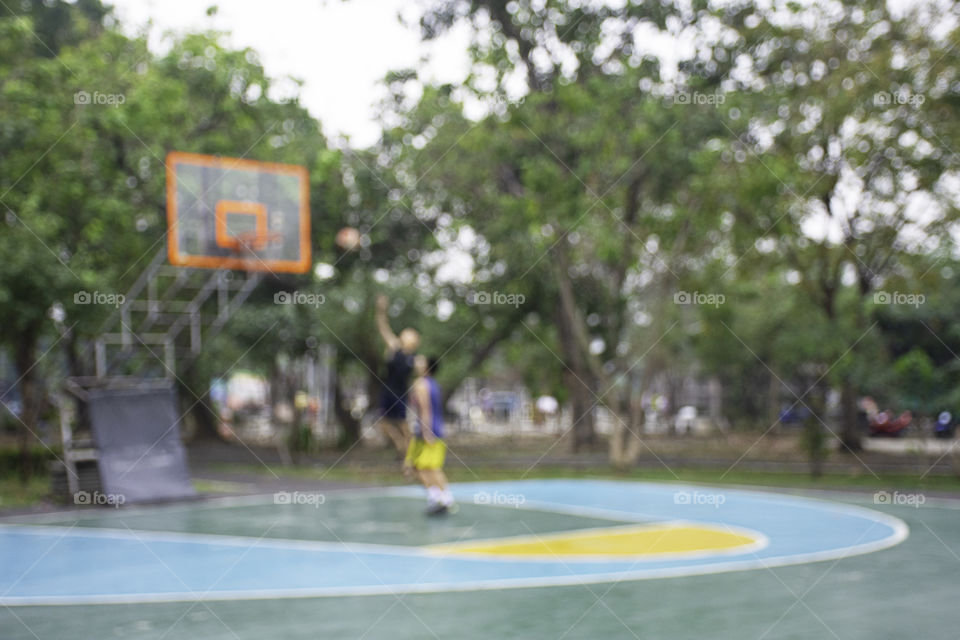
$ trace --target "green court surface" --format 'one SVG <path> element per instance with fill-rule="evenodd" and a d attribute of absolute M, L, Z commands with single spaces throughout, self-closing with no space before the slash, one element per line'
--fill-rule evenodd
<path fill-rule="evenodd" d="M 861 513 L 866 508 L 891 521 L 899 519 L 909 527 L 908 536 L 882 548 L 813 561 L 759 563 L 755 568 L 675 577 L 622 578 L 552 586 L 442 590 L 420 593 L 401 590 L 370 594 L 222 599 L 194 592 L 177 601 L 118 604 L 35 604 L 20 606 L 0 598 L 0 637 L 4 640 L 103 638 L 193 639 L 435 638 L 960 638 L 960 501 L 927 499 L 920 507 L 874 504 L 873 494 L 817 494 L 814 504 Z M 235 537 L 286 544 L 292 541 L 323 545 L 358 545 L 350 549 L 422 548 L 433 544 L 635 525 L 643 518 L 557 511 L 534 503 L 523 508 L 473 503 L 466 492 L 458 494 L 461 511 L 442 520 L 423 517 L 421 500 L 414 492 L 326 492 L 322 504 L 274 504 L 271 497 L 114 510 L 89 510 L 36 518 L 8 518 L 0 522 L 8 531 L 41 523 L 37 529 L 80 533 L 79 542 L 89 532 L 127 532 L 141 540 L 160 533 L 213 539 Z M 71 581 L 102 574 L 102 567 L 90 566 L 69 573 Z M 678 508 L 678 516 L 697 521 L 701 512 L 721 522 L 724 511 L 684 512 Z M 24 590 L 29 579 L 6 581 L 4 597 Z M 747 497 L 759 504 L 791 496 L 751 492 Z M 26 568 L 41 567 L 52 554 L 40 554 Z M 121 566 L 113 578 L 120 582 L 129 579 Z M 731 512 L 736 510 L 736 496 L 730 498 Z M 166 557 L 160 546 L 155 546 L 157 557 Z"/>

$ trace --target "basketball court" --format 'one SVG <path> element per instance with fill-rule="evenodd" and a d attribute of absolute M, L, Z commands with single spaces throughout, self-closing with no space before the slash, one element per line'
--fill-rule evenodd
<path fill-rule="evenodd" d="M 930 499 L 920 507 L 873 505 L 873 494 L 830 494 L 830 499 L 753 490 L 594 480 L 535 480 L 455 485 L 460 511 L 441 519 L 424 517 L 421 490 L 411 487 L 283 493 L 156 506 L 78 511 L 0 520 L 0 618 L 5 638 L 73 638 L 80 627 L 91 637 L 221 638 L 300 637 L 525 637 L 524 628 L 538 637 L 834 637 L 931 637 L 960 621 L 954 606 L 960 527 L 957 503 Z"/>
<path fill-rule="evenodd" d="M 460 509 L 444 518 L 425 517 L 422 489 L 413 486 L 292 492 L 195 500 L 179 438 L 179 413 L 169 380 L 196 357 L 252 291 L 263 272 L 303 273 L 311 264 L 307 174 L 302 167 L 174 152 L 168 156 L 167 190 L 169 241 L 137 281 L 96 345 L 97 377 L 73 382 L 70 390 L 91 409 L 92 438 L 79 437 L 64 425 L 65 459 L 73 496 L 84 494 L 75 465 L 96 460 L 101 489 L 131 504 L 0 519 L 0 636 L 4 640 L 92 637 L 194 638 L 653 637 L 674 638 L 929 637 L 960 622 L 953 600 L 960 561 L 960 502 L 927 500 L 920 505 L 894 501 L 874 505 L 873 494 L 802 495 L 758 490 L 585 479 L 459 483 L 452 488 Z"/>

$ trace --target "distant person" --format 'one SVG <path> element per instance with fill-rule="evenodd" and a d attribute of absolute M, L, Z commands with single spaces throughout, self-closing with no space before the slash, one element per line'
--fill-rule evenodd
<path fill-rule="evenodd" d="M 934 435 L 938 438 L 950 438 L 954 437 L 955 427 L 952 414 L 948 411 L 944 411 L 939 414 L 934 427 Z"/>
<path fill-rule="evenodd" d="M 542 414 L 546 416 L 552 416 L 556 414 L 559 408 L 559 402 L 553 396 L 547 395 L 541 395 L 536 400 L 535 405 L 537 410 Z"/>
<path fill-rule="evenodd" d="M 412 328 L 404 328 L 398 336 L 393 333 L 387 318 L 387 309 L 389 302 L 386 296 L 379 295 L 376 302 L 376 321 L 378 330 L 386 345 L 386 369 L 382 384 L 380 403 L 381 414 L 377 423 L 381 431 L 392 443 L 400 457 L 404 456 L 410 436 L 410 432 L 407 422 L 407 395 L 413 364 L 414 356 L 420 344 L 420 334 Z"/>
<path fill-rule="evenodd" d="M 437 368 L 437 359 L 428 359 L 421 354 L 415 357 L 414 371 L 416 378 L 412 390 L 411 404 L 414 417 L 414 434 L 408 448 L 404 464 L 405 469 L 412 469 L 427 490 L 428 515 L 439 515 L 448 512 L 453 506 L 453 498 L 448 485 L 448 481 L 442 469 L 445 460 L 446 446 L 444 441 L 443 404 L 439 387 L 433 376 Z"/>

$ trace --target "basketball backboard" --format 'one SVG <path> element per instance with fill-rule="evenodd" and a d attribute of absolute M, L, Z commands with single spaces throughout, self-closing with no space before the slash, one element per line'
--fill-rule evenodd
<path fill-rule="evenodd" d="M 167 157 L 168 258 L 171 264 L 179 266 L 301 273 L 311 268 L 308 173 L 300 166 L 179 152 L 170 152 Z"/>

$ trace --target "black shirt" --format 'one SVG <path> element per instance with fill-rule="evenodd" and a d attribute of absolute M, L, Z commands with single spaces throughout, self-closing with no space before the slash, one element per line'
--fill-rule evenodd
<path fill-rule="evenodd" d="M 406 403 L 406 396 L 408 391 L 410 375 L 413 368 L 413 356 L 401 350 L 396 350 L 388 361 L 386 367 L 386 375 L 382 382 L 383 389 L 381 395 L 381 408 L 385 417 L 397 419 L 405 419 L 407 410 Z"/>

